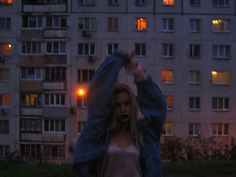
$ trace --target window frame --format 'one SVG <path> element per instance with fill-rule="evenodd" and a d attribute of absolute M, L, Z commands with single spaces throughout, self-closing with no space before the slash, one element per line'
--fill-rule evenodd
<path fill-rule="evenodd" d="M 96 17 L 79 17 L 78 20 L 78 30 L 81 31 L 89 31 L 93 32 L 91 31 L 96 31 Z"/>
<path fill-rule="evenodd" d="M 95 43 L 78 43 L 78 56 L 84 57 L 91 56 L 95 56 L 96 48 Z"/>
<path fill-rule="evenodd" d="M 43 43 L 40 41 L 22 41 L 21 44 L 21 55 L 42 55 L 43 53 Z"/>
<path fill-rule="evenodd" d="M 66 42 L 67 41 L 46 41 L 45 44 L 45 54 L 48 55 L 67 55 Z"/>
<path fill-rule="evenodd" d="M 162 46 L 162 58 L 167 59 L 173 59 L 174 57 L 174 51 L 175 53 L 174 48 L 175 47 L 174 44 L 168 43 L 163 43 Z"/>
<path fill-rule="evenodd" d="M 0 31 L 7 31 L 11 30 L 11 17 L 0 17 Z"/>
<path fill-rule="evenodd" d="M 135 20 L 135 31 L 139 32 L 143 32 L 147 31 L 147 18 L 145 17 L 136 17 Z"/>
<path fill-rule="evenodd" d="M 213 96 L 212 99 L 212 111 L 217 112 L 221 111 L 222 113 L 222 111 L 225 112 L 230 111 L 230 98 L 228 97 L 217 96 Z"/>
<path fill-rule="evenodd" d="M 119 44 L 117 43 L 108 43 L 107 46 L 107 55 L 109 56 L 113 54 L 111 53 L 115 53 L 114 52 L 119 50 Z"/>
<path fill-rule="evenodd" d="M 42 68 L 28 67 L 21 67 L 20 70 L 20 80 L 34 80 L 36 81 L 43 80 L 43 70 Z M 29 72 L 34 72 L 33 74 Z M 30 70 L 34 70 L 35 71 L 30 71 Z M 22 75 L 26 74 L 25 75 L 25 76 Z M 23 73 L 24 72 L 26 73 Z"/>
<path fill-rule="evenodd" d="M 231 32 L 230 27 L 231 29 L 231 20 L 229 19 L 217 18 L 213 18 L 212 21 L 212 32 L 215 33 L 229 33 Z M 220 24 L 213 24 L 215 23 L 222 23 Z M 222 28 L 224 29 L 219 29 Z M 221 26 L 222 25 L 224 26 Z"/>
<path fill-rule="evenodd" d="M 0 135 L 3 134 L 9 134 L 10 132 L 10 122 L 11 121 L 7 120 L 0 119 Z"/>
<path fill-rule="evenodd" d="M 192 33 L 197 33 L 201 32 L 201 19 L 195 18 L 190 18 L 189 21 L 190 26 L 189 27 L 189 31 Z"/>
<path fill-rule="evenodd" d="M 199 70 L 190 70 L 189 73 L 190 77 L 189 82 L 189 84 L 194 85 L 199 85 L 201 82 L 201 71 Z"/>
<path fill-rule="evenodd" d="M 20 132 L 29 133 L 41 133 L 42 131 L 42 119 L 26 118 L 20 118 Z"/>
<path fill-rule="evenodd" d="M 175 5 L 175 1 L 173 0 L 162 0 L 162 4 L 163 6 L 172 7 Z M 172 3 L 172 1 L 173 1 L 173 2 Z"/>
<path fill-rule="evenodd" d="M 200 96 L 189 96 L 189 97 L 188 101 L 189 99 L 188 110 L 191 111 L 200 111 L 201 107 L 201 100 Z"/>
<path fill-rule="evenodd" d="M 174 32 L 174 18 L 162 18 L 162 32 L 167 32 L 171 33 Z"/>
<path fill-rule="evenodd" d="M 174 70 L 170 69 L 163 69 L 161 72 L 161 83 L 166 84 L 174 84 Z M 164 76 L 163 74 L 165 74 L 162 72 L 167 72 L 167 75 Z M 165 78 L 167 79 L 164 79 Z"/>
<path fill-rule="evenodd" d="M 52 107 L 65 107 L 66 105 L 66 93 L 64 92 L 45 92 L 43 96 L 44 100 L 43 98 L 43 106 Z"/>
<path fill-rule="evenodd" d="M 165 122 L 162 129 L 162 136 L 173 136 L 173 122 Z"/>
<path fill-rule="evenodd" d="M 231 72 L 230 71 L 226 71 L 212 70 L 211 75 L 211 83 L 214 85 L 230 85 L 231 76 Z"/>
<path fill-rule="evenodd" d="M 218 137 L 229 136 L 229 124 L 227 123 L 212 123 L 212 136 Z"/>
<path fill-rule="evenodd" d="M 110 32 L 118 32 L 119 30 L 119 18 L 115 16 L 111 16 L 107 17 L 107 31 Z"/>
<path fill-rule="evenodd" d="M 93 76 L 94 76 L 95 72 L 95 71 L 94 69 L 90 69 L 80 68 L 81 69 L 77 69 L 77 82 L 80 83 L 87 83 L 91 81 Z"/>
<path fill-rule="evenodd" d="M 214 0 L 212 1 L 213 7 L 218 8 L 226 8 L 230 7 L 230 0 Z M 228 1 L 228 5 L 227 3 Z M 222 3 L 224 4 L 221 4 Z"/>
<path fill-rule="evenodd" d="M 133 44 L 135 45 L 135 53 L 136 57 L 143 58 L 145 57 L 147 52 L 146 49 L 146 43 L 140 42 L 142 43 L 137 43 Z"/>
<path fill-rule="evenodd" d="M 222 45 L 224 44 L 217 45 L 219 44 L 214 44 L 212 48 L 212 51 L 213 59 L 230 59 L 231 57 L 231 45 Z M 222 52 L 223 49 L 223 54 Z"/>
<path fill-rule="evenodd" d="M 201 124 L 199 123 L 194 122 L 190 122 L 188 125 L 188 135 L 194 137 L 200 137 L 201 133 Z"/>

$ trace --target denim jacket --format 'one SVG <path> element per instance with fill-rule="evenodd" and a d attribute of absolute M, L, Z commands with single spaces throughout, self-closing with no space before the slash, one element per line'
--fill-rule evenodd
<path fill-rule="evenodd" d="M 129 58 L 121 53 L 115 53 L 111 56 L 106 58 L 96 72 L 89 86 L 88 107 L 88 118 L 84 128 L 80 136 L 73 156 L 72 163 L 75 173 L 77 177 L 97 177 L 97 171 L 99 164 L 99 159 L 102 159 L 108 147 L 110 139 L 110 135 L 106 127 L 106 120 L 110 115 L 112 108 L 112 95 L 113 89 L 118 77 L 119 72 L 123 66 L 129 62 Z M 165 99 L 159 88 L 152 80 L 150 76 L 145 80 L 139 81 L 135 81 L 137 88 L 137 97 L 139 108 L 144 117 L 139 123 L 141 132 L 142 132 L 144 139 L 144 145 L 141 151 L 140 163 L 142 171 L 143 177 L 162 177 L 160 153 L 160 138 L 161 130 L 166 114 L 166 106 Z"/>

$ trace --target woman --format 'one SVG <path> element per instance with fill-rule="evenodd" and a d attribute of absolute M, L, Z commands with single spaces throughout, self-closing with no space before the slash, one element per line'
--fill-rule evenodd
<path fill-rule="evenodd" d="M 166 109 L 165 99 L 157 85 L 153 82 L 151 78 L 142 67 L 140 63 L 131 59 L 127 54 L 119 53 L 115 53 L 111 56 L 106 58 L 96 72 L 94 77 L 89 87 L 88 110 L 88 118 L 86 125 L 79 138 L 78 143 L 73 158 L 73 166 L 77 177 L 161 177 L 160 146 L 160 136 L 163 123 L 165 119 Z M 128 86 L 120 84 L 116 84 L 119 72 L 123 66 L 134 76 L 137 89 L 137 100 Z M 138 112 L 138 107 L 145 118 L 138 120 L 137 116 Z"/>

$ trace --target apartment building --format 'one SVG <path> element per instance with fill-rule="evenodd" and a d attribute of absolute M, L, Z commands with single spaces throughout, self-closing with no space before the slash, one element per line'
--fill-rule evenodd
<path fill-rule="evenodd" d="M 143 63 L 153 78 L 161 88 L 166 96 L 168 113 L 166 122 L 163 129 L 163 138 L 176 136 L 181 137 L 191 136 L 205 138 L 214 137 L 218 139 L 224 139 L 230 137 L 236 137 L 235 105 L 236 96 L 234 91 L 236 87 L 236 77 L 234 70 L 236 52 L 235 48 L 236 36 L 234 32 L 236 27 L 236 5 L 234 0 L 105 0 L 26 0 L 19 1 L 8 0 L 0 0 L 0 120 L 0 156 L 4 156 L 8 152 L 18 151 L 23 156 L 33 159 L 57 162 L 70 160 L 79 134 L 83 128 L 87 113 L 86 92 L 87 87 L 96 69 L 106 56 L 110 55 L 115 50 L 126 49 L 135 50 L 136 55 L 135 59 Z M 132 78 L 122 72 L 119 78 L 121 82 L 129 83 L 135 89 Z"/>

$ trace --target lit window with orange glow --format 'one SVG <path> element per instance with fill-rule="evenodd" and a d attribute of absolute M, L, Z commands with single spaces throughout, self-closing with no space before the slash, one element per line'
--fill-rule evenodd
<path fill-rule="evenodd" d="M 174 104 L 174 96 L 172 96 L 168 95 L 167 97 L 166 95 L 167 109 L 168 110 L 173 110 Z"/>
<path fill-rule="evenodd" d="M 212 79 L 212 84 L 228 85 L 230 84 L 230 72 L 226 71 L 217 71 L 213 70 L 211 73 Z"/>
<path fill-rule="evenodd" d="M 147 20 L 145 18 L 141 17 L 140 18 L 136 18 L 136 30 L 139 31 L 146 31 L 147 29 Z"/>
<path fill-rule="evenodd" d="M 162 4 L 165 6 L 174 6 L 174 0 L 162 0 Z"/>
<path fill-rule="evenodd" d="M 170 84 L 174 82 L 174 74 L 173 70 L 162 70 L 161 74 L 162 78 L 162 82 L 168 84 Z"/>
<path fill-rule="evenodd" d="M 10 94 L 6 93 L 0 93 L 0 107 L 3 107 L 10 106 Z"/>
<path fill-rule="evenodd" d="M 11 55 L 12 49 L 12 45 L 8 43 L 0 43 L 0 54 L 7 56 Z"/>
<path fill-rule="evenodd" d="M 13 1 L 14 0 L 0 0 L 0 5 L 12 5 Z"/>
<path fill-rule="evenodd" d="M 212 28 L 213 32 L 229 32 L 230 30 L 230 20 L 226 19 L 212 19 Z"/>

